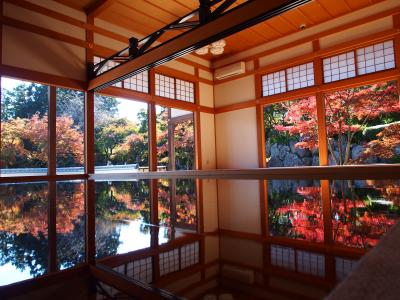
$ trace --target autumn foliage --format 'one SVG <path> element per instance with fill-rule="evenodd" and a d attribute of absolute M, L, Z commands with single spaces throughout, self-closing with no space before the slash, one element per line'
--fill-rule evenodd
<path fill-rule="evenodd" d="M 48 216 L 49 200 L 48 189 L 46 185 L 40 184 L 23 185 L 23 187 L 16 185 L 3 186 L 1 189 L 2 200 L 0 202 L 0 232 L 4 231 L 9 233 L 18 235 L 23 234 L 30 234 L 35 237 L 42 235 L 47 237 L 48 233 Z M 56 208 L 57 212 L 56 221 L 56 225 L 57 233 L 64 234 L 72 232 L 74 228 L 80 221 L 80 218 L 85 214 L 84 207 L 84 183 L 74 184 L 72 189 L 59 189 L 56 198 Z"/>
<path fill-rule="evenodd" d="M 389 203 L 380 206 L 369 200 L 368 196 L 359 196 L 349 182 L 343 181 L 332 182 L 330 195 L 331 215 L 332 237 L 333 242 L 347 246 L 356 247 L 368 248 L 376 245 L 383 234 L 385 234 L 400 218 L 399 202 L 398 201 L 400 193 L 398 186 L 394 182 L 381 184 L 377 183 L 368 188 L 372 194 L 379 193 L 380 197 L 374 196 L 370 196 L 379 199 L 382 197 Z M 299 186 L 296 190 L 297 196 L 293 196 L 294 199 L 300 196 L 302 200 L 292 200 L 280 206 L 275 210 L 270 212 L 270 216 L 271 228 L 276 228 L 274 222 L 281 222 L 286 219 L 290 222 L 286 226 L 280 225 L 285 228 L 284 235 L 291 238 L 302 239 L 309 241 L 320 242 L 324 242 L 324 225 L 322 212 L 321 187 L 303 187 Z"/>
<path fill-rule="evenodd" d="M 30 118 L 16 118 L 2 123 L 1 130 L 1 135 L 2 139 L 1 148 L 3 164 L 7 167 L 46 167 L 48 159 L 48 120 L 47 115 L 40 117 L 37 113 Z M 67 161 L 71 165 L 83 165 L 84 142 L 83 133 L 73 124 L 73 120 L 69 117 L 63 116 L 57 117 L 56 130 L 56 149 L 58 166 L 63 166 Z"/>
<path fill-rule="evenodd" d="M 374 156 L 384 158 L 392 158 L 395 154 L 396 147 L 400 146 L 400 140 L 398 128 L 398 123 L 392 120 L 399 120 L 400 104 L 396 82 L 390 82 L 336 91 L 325 95 L 325 109 L 326 127 L 328 139 L 328 147 L 331 158 L 335 164 L 341 165 L 353 163 L 360 163 L 369 157 Z M 285 132 L 293 136 L 298 136 L 298 141 L 294 147 L 308 149 L 316 149 L 318 146 L 316 98 L 312 96 L 280 104 L 284 111 L 282 120 L 273 126 L 279 132 Z M 369 127 L 376 124 L 383 124 L 383 130 L 378 133 L 375 140 L 369 141 L 360 134 Z M 358 160 L 351 160 L 351 147 L 356 142 L 360 143 L 364 149 L 361 156 Z"/>

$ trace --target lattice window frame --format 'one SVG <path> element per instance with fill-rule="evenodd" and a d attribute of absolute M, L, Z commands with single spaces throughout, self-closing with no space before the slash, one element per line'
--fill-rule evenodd
<path fill-rule="evenodd" d="M 195 86 L 194 82 L 173 77 L 159 73 L 155 73 L 155 95 L 158 96 L 184 102 L 192 103 L 196 103 L 196 99 Z"/>
<path fill-rule="evenodd" d="M 149 92 L 149 73 L 147 70 L 135 75 L 116 83 L 112 85 L 115 87 L 120 88 L 131 90 L 148 94 Z M 111 61 L 109 61 L 102 69 L 103 73 L 113 68 L 119 64 L 115 62 Z M 98 56 L 94 56 L 94 64 L 98 64 L 104 60 L 104 58 Z"/>
<path fill-rule="evenodd" d="M 394 68 L 396 67 L 395 56 L 395 48 L 393 40 L 388 40 L 383 42 L 373 44 L 366 47 L 356 49 L 357 65 L 357 71 L 359 75 L 369 74 Z"/>

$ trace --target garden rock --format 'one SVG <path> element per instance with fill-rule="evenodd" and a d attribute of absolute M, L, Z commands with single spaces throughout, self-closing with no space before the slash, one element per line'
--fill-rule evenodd
<path fill-rule="evenodd" d="M 307 149 L 299 148 L 297 148 L 296 147 L 295 152 L 298 156 L 302 158 L 307 156 L 311 156 L 311 151 Z"/>
<path fill-rule="evenodd" d="M 279 159 L 284 160 L 287 155 L 288 155 L 290 151 L 290 147 L 288 146 L 284 145 L 279 147 L 279 156 L 278 154 Z"/>
<path fill-rule="evenodd" d="M 270 148 L 270 151 L 271 157 L 277 157 L 279 155 L 279 151 L 278 144 L 274 143 Z"/>
<path fill-rule="evenodd" d="M 291 153 L 288 153 L 285 157 L 283 163 L 284 166 L 286 167 L 299 166 L 303 165 L 303 163 L 301 159 L 295 154 Z"/>
<path fill-rule="evenodd" d="M 313 158 L 311 157 L 303 157 L 302 159 L 303 165 L 307 166 L 311 166 L 313 163 Z"/>
<path fill-rule="evenodd" d="M 319 157 L 318 155 L 314 155 L 312 158 L 312 165 L 314 166 L 318 166 L 319 164 Z"/>
<path fill-rule="evenodd" d="M 282 162 L 278 157 L 274 156 L 271 156 L 273 157 L 269 160 L 268 165 L 270 167 L 283 167 L 283 163 Z"/>
<path fill-rule="evenodd" d="M 360 145 L 354 145 L 351 150 L 351 158 L 354 160 L 360 158 L 361 154 L 362 155 L 364 148 Z"/>

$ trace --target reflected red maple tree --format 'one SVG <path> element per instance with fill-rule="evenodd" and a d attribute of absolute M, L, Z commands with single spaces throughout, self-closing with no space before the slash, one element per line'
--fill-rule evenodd
<path fill-rule="evenodd" d="M 304 239 L 309 241 L 324 242 L 324 230 L 321 201 L 320 192 L 320 187 L 298 187 L 296 192 L 304 197 L 303 201 L 294 201 L 291 203 L 281 207 L 276 210 L 277 215 L 278 214 L 286 215 L 289 219 L 292 227 L 289 230 L 289 235 L 300 239 Z"/>
<path fill-rule="evenodd" d="M 397 221 L 399 218 L 385 211 L 375 211 L 370 208 L 370 203 L 368 199 L 363 199 L 355 193 L 353 193 L 353 199 L 349 198 L 348 193 L 338 193 L 337 187 L 331 187 L 331 205 L 332 227 L 333 241 L 346 246 L 355 247 L 371 247 L 376 245 L 383 234 L 385 234 Z M 321 187 L 298 187 L 296 192 L 304 197 L 303 201 L 293 201 L 292 203 L 284 205 L 276 210 L 276 214 L 287 216 L 291 225 L 289 229 L 288 236 L 303 239 L 310 241 L 324 241 L 322 208 L 320 195 L 321 191 Z M 380 191 L 382 196 L 395 204 L 399 201 L 400 195 L 400 187 L 394 183 L 390 184 L 386 183 L 382 184 L 384 187 L 374 187 L 375 191 Z M 349 192 L 348 187 L 346 192 Z"/>
<path fill-rule="evenodd" d="M 29 186 L 23 187 L 9 186 L 5 186 L 2 192 L 2 197 L 0 203 L 0 231 L 7 232 L 18 235 L 27 233 L 36 237 L 40 234 L 48 236 L 48 191 L 47 186 L 43 185 L 42 187 L 33 189 Z M 84 183 L 74 184 L 72 189 L 58 191 L 56 198 L 56 209 L 57 213 L 56 220 L 56 225 L 57 233 L 63 234 L 72 232 L 75 227 L 80 221 L 80 217 L 84 215 L 85 209 L 84 200 Z M 24 192 L 20 192 L 22 188 L 26 188 Z"/>

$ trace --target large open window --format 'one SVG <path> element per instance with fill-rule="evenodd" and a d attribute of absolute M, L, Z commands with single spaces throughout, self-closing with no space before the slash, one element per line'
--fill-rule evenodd
<path fill-rule="evenodd" d="M 266 149 L 266 158 L 269 167 L 283 167 L 319 165 L 318 141 L 317 122 L 317 110 L 315 97 L 310 96 L 300 99 L 268 105 L 264 106 L 264 118 Z"/>
<path fill-rule="evenodd" d="M 2 89 L 1 110 L 1 173 L 6 176 L 41 175 L 47 174 L 48 160 L 48 110 L 49 106 L 48 91 L 48 86 L 39 84 L 2 77 L 1 82 Z"/>
<path fill-rule="evenodd" d="M 335 91 L 325 95 L 326 122 L 328 139 L 329 162 L 332 165 L 365 164 L 378 163 L 400 163 L 400 105 L 396 82 L 385 82 L 376 84 Z"/>
<path fill-rule="evenodd" d="M 147 104 L 131 100 L 109 97 L 100 95 L 96 95 L 95 102 L 95 160 L 96 172 L 131 172 L 139 169 L 148 170 L 148 109 Z"/>
<path fill-rule="evenodd" d="M 57 88 L 56 107 L 56 161 L 57 173 L 84 173 L 84 92 L 69 89 Z"/>
<path fill-rule="evenodd" d="M 192 170 L 194 167 L 195 152 L 194 145 L 194 125 L 193 112 L 184 110 L 183 110 L 158 106 L 156 107 L 157 119 L 157 153 L 158 169 L 163 170 Z"/>

